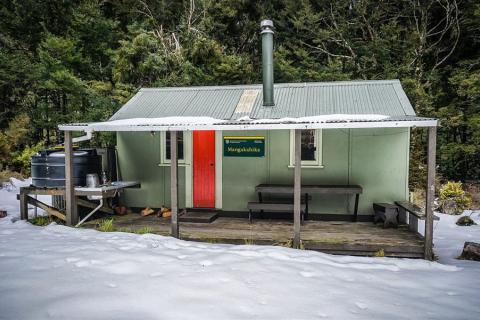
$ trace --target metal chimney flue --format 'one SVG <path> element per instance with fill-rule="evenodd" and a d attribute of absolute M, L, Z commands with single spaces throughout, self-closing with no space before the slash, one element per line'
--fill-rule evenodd
<path fill-rule="evenodd" d="M 263 106 L 274 106 L 274 79 L 273 56 L 273 42 L 274 28 L 272 20 L 262 20 L 260 24 L 261 29 L 260 33 L 262 38 L 262 67 L 263 89 Z"/>

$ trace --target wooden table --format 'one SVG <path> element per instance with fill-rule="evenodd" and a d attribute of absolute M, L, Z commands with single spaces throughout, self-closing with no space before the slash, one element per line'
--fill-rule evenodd
<path fill-rule="evenodd" d="M 92 196 L 113 197 L 119 190 L 127 188 L 140 188 L 140 181 L 114 181 L 109 184 L 104 186 L 94 187 L 74 187 L 76 197 L 77 196 Z"/>
<path fill-rule="evenodd" d="M 316 194 L 338 194 L 355 195 L 354 216 L 352 221 L 357 221 L 359 196 L 363 191 L 362 187 L 358 185 L 301 185 L 301 194 L 305 194 L 306 210 L 306 214 L 308 217 L 308 205 L 309 195 Z M 263 202 L 262 194 L 294 194 L 294 185 L 276 184 L 260 184 L 255 187 L 255 191 L 258 193 L 259 202 Z"/>
<path fill-rule="evenodd" d="M 65 196 L 65 187 L 46 188 L 42 187 L 36 187 L 32 185 L 30 186 L 20 188 L 20 193 L 17 197 L 20 201 L 20 215 L 21 219 L 28 219 L 28 204 L 38 207 L 46 211 L 48 214 L 53 215 L 65 221 L 66 218 L 64 212 L 62 212 L 57 208 L 48 205 L 30 196 L 31 195 L 60 195 Z M 92 196 L 102 198 L 108 198 L 113 197 L 120 191 L 126 188 L 140 188 L 140 181 L 115 181 L 108 185 L 94 188 L 82 187 L 74 187 L 75 197 L 84 196 Z M 76 203 L 81 206 L 88 207 L 94 209 L 95 205 L 88 201 L 78 198 L 77 197 Z M 111 209 L 107 208 L 103 208 L 102 212 L 106 210 L 110 211 Z"/>

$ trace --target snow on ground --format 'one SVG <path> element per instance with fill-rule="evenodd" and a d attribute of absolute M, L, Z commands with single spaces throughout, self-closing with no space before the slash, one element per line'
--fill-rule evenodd
<path fill-rule="evenodd" d="M 19 219 L 19 202 L 16 198 L 20 188 L 21 187 L 29 186 L 32 183 L 31 178 L 23 180 L 24 181 L 11 177 L 9 181 L 0 186 L 0 210 L 6 210 L 8 213 L 8 220 L 15 219 L 13 220 Z M 37 196 L 37 199 L 47 204 L 51 204 L 51 196 Z M 35 210 L 33 206 L 29 205 L 29 217 L 33 217 Z M 37 215 L 43 215 L 46 213 L 41 209 L 37 209 Z"/>
<path fill-rule="evenodd" d="M 124 233 L 103 233 L 93 230 L 75 229 L 53 224 L 46 227 L 37 227 L 23 221 L 12 222 L 11 218 L 18 215 L 18 204 L 15 199 L 15 187 L 9 191 L 0 189 L 0 207 L 9 210 L 9 217 L 0 220 L 0 319 L 267 319 L 480 319 L 480 262 L 454 260 L 460 253 L 464 240 L 480 241 L 480 226 L 459 227 L 454 224 L 457 217 L 442 215 L 439 223 L 435 225 L 435 245 L 441 263 L 419 260 L 338 256 L 271 246 L 238 246 L 189 242 L 156 235 L 139 235 Z M 480 212 L 471 216 L 480 223 Z"/>

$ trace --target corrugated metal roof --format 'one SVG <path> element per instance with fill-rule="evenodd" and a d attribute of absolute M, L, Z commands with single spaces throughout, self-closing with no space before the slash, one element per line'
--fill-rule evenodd
<path fill-rule="evenodd" d="M 134 118 L 158 118 L 176 116 L 186 116 L 190 117 L 203 116 L 226 120 L 234 120 L 247 115 L 253 119 L 276 119 L 288 117 L 294 118 L 334 114 L 377 114 L 395 117 L 410 116 L 416 115 L 398 80 L 384 80 L 380 81 L 354 81 L 307 83 L 275 84 L 274 88 L 275 106 L 271 107 L 263 107 L 262 85 L 195 87 L 149 88 L 142 89 L 116 113 L 109 120 L 116 120 Z M 244 90 L 260 90 L 249 114 L 235 112 Z"/>

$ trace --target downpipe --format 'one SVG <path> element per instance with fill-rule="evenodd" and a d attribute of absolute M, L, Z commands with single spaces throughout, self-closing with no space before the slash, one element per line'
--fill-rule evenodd
<path fill-rule="evenodd" d="M 92 138 L 92 131 L 85 131 L 86 135 L 78 137 L 72 139 L 72 143 L 76 143 L 84 141 L 91 140 Z"/>

